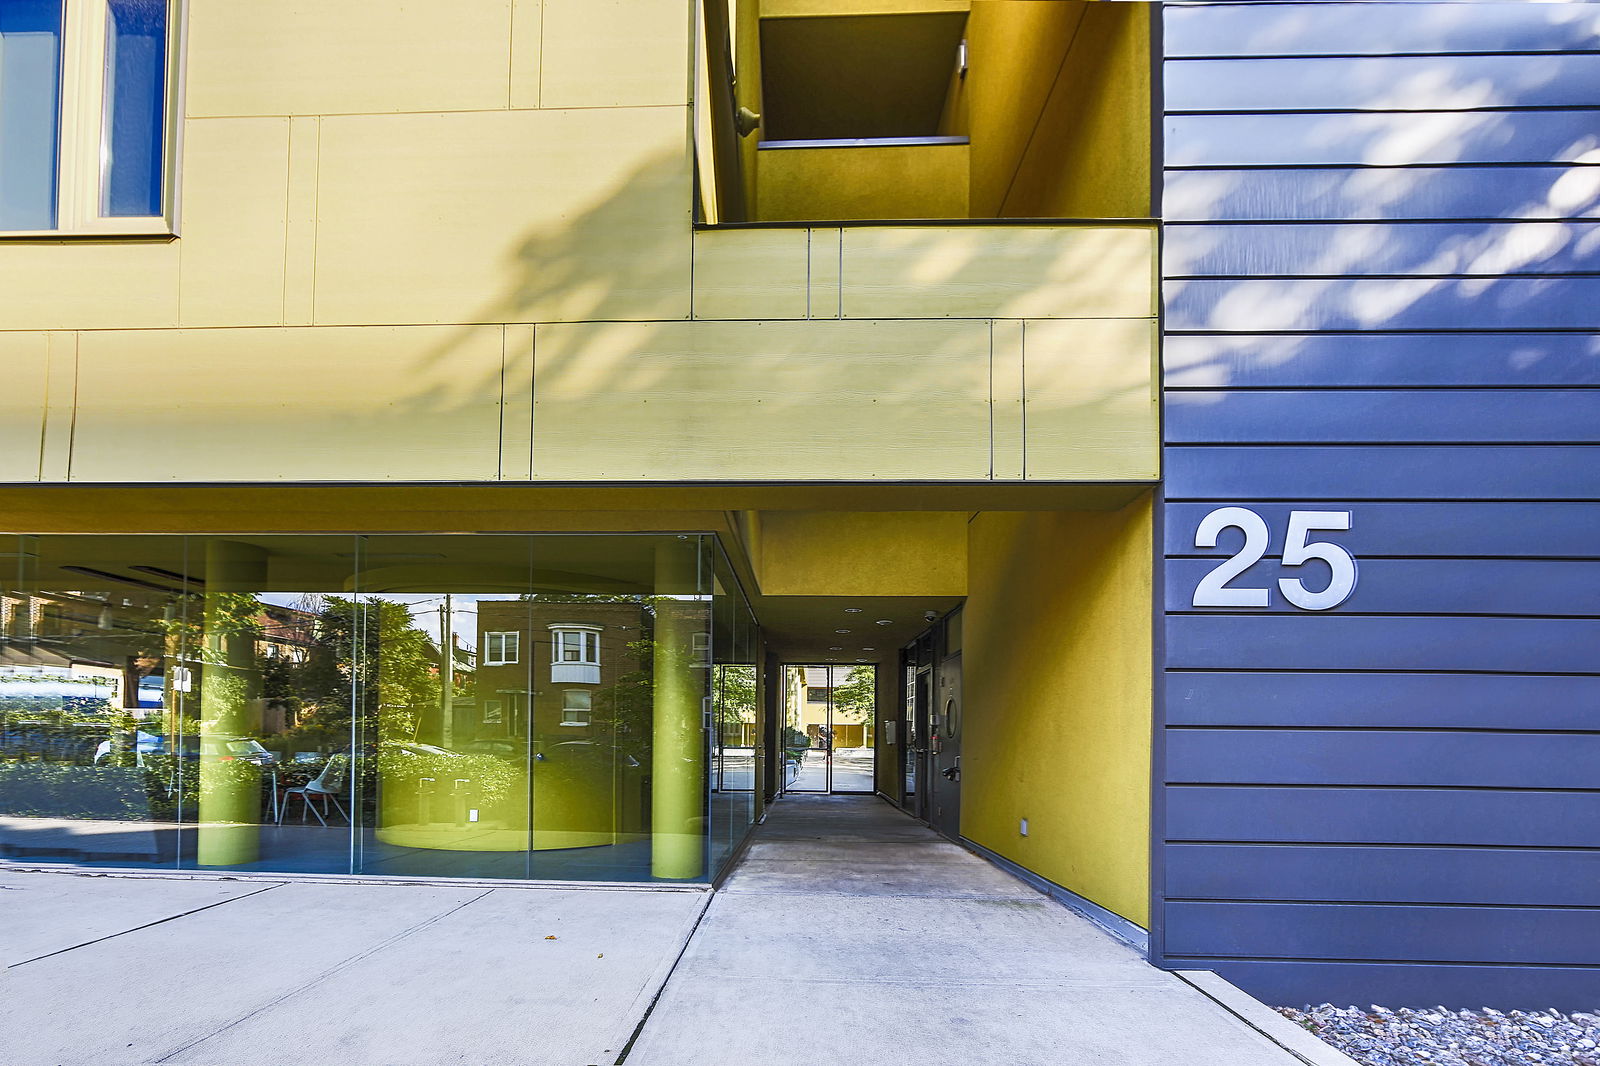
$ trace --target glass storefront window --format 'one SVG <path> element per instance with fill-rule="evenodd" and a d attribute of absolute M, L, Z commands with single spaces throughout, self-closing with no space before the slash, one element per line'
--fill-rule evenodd
<path fill-rule="evenodd" d="M 0 563 L 0 859 L 127 867 L 623 881 L 708 879 L 750 826 L 753 794 L 744 718 L 731 736 L 713 712 L 718 626 L 737 683 L 754 692 L 753 618 L 712 537 L 700 535 L 57 536 L 11 537 Z"/>

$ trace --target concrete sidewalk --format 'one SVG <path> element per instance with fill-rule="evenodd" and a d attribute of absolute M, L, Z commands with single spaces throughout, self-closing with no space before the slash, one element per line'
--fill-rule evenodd
<path fill-rule="evenodd" d="M 741 864 L 718 893 L 626 1059 L 627 1066 L 700 1066 L 707 1063 L 758 1063 L 762 1066 L 1081 1066 L 1304 1066 L 1300 1061 L 1180 978 L 1151 967 L 1134 951 L 1094 925 L 873 797 L 789 797 L 774 806 Z"/>
<path fill-rule="evenodd" d="M 0 872 L 0 942 L 9 968 L 0 994 L 0 1062 L 7 1066 L 127 1066 L 156 1063 L 248 1066 L 327 1061 L 344 1066 L 439 1064 L 558 1066 L 730 1066 L 885 1066 L 1115 1064 L 1119 1066 L 1293 1066 L 1300 1062 L 1182 980 L 1147 966 L 1134 951 L 1020 882 L 873 798 L 791 797 L 776 804 L 735 873 L 714 898 L 704 891 L 210 879 L 178 876 L 116 877 L 79 872 Z"/>

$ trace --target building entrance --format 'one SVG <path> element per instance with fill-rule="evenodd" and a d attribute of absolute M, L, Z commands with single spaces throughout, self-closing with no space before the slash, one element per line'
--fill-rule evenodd
<path fill-rule="evenodd" d="M 873 793 L 875 777 L 875 753 L 876 667 L 869 664 L 846 665 L 791 665 L 784 668 L 785 713 L 783 735 L 784 791 L 816 793 Z"/>

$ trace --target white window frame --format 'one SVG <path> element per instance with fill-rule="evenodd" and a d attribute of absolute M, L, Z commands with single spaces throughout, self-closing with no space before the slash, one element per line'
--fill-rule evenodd
<path fill-rule="evenodd" d="M 188 0 L 167 0 L 166 80 L 163 117 L 162 214 L 152 217 L 107 217 L 100 214 L 102 172 L 107 0 L 63 0 L 61 39 L 56 198 L 56 228 L 44 230 L 0 230 L 0 238 L 23 238 L 89 236 L 175 236 L 184 106 L 182 89 Z"/>
<path fill-rule="evenodd" d="M 520 631 L 485 631 L 484 636 L 482 666 L 517 665 L 520 661 Z M 496 638 L 500 639 L 500 656 L 491 655 L 491 650 Z M 505 656 L 509 649 L 510 657 Z"/>
<path fill-rule="evenodd" d="M 600 628 L 592 626 L 568 624 L 550 626 L 552 655 L 552 665 L 577 666 L 581 665 L 598 667 L 600 663 Z M 580 636 L 580 657 L 576 659 L 563 659 L 563 648 L 568 634 Z"/>
<path fill-rule="evenodd" d="M 592 724 L 592 693 L 587 690 L 577 689 L 570 689 L 563 692 L 562 719 L 557 725 L 564 727 L 586 727 Z M 574 695 L 584 696 L 591 700 L 589 706 L 582 708 L 569 707 L 567 703 L 568 698 Z M 583 716 L 581 720 L 573 719 L 574 714 Z"/>

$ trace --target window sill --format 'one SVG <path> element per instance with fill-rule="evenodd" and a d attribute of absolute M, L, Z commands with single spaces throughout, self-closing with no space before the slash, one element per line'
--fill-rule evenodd
<path fill-rule="evenodd" d="M 166 219 L 130 219 L 126 220 L 108 220 L 95 226 L 64 230 L 0 230 L 0 241 L 56 242 L 63 241 L 145 240 L 168 241 L 178 238 L 175 229 Z"/>

